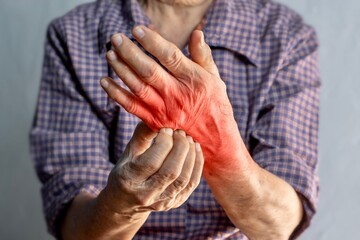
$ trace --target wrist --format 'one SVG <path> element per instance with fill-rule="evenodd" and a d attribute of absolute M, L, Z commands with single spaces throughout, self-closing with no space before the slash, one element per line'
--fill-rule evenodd
<path fill-rule="evenodd" d="M 231 176 L 235 175 L 238 179 L 240 173 L 241 179 L 247 179 L 252 178 L 257 171 L 258 165 L 254 161 L 248 151 L 241 137 L 237 127 L 236 122 L 233 126 L 226 129 L 227 131 L 222 132 L 221 138 L 226 140 L 219 143 L 215 149 L 212 145 L 208 145 L 202 146 L 204 150 L 205 159 L 204 172 L 208 171 L 210 175 L 222 177 Z M 209 147 L 211 151 L 207 151 Z M 232 129 L 231 131 L 227 129 Z"/>
<path fill-rule="evenodd" d="M 253 197 L 259 196 L 260 189 L 261 185 L 260 184 L 262 180 L 261 174 L 261 169 L 259 165 L 251 159 L 247 159 L 248 157 L 239 153 L 236 159 L 230 159 L 228 165 L 227 161 L 223 161 L 224 163 L 221 167 L 215 168 L 215 165 L 213 163 L 209 168 L 207 164 L 204 167 L 203 175 L 208 184 L 213 188 L 219 188 L 219 191 L 228 191 L 229 194 L 240 191 L 242 198 L 249 200 Z M 237 186 L 233 189 L 229 188 L 223 188 L 220 186 Z M 239 185 L 241 187 L 239 190 Z"/>
<path fill-rule="evenodd" d="M 117 204 L 117 200 L 116 202 L 113 195 L 106 186 L 101 192 L 96 199 L 96 207 L 101 214 L 105 215 L 109 219 L 114 222 L 115 222 L 121 226 L 125 224 L 144 223 L 147 218 L 150 214 L 150 211 L 144 211 L 140 212 L 133 208 L 118 206 L 122 204 Z"/>

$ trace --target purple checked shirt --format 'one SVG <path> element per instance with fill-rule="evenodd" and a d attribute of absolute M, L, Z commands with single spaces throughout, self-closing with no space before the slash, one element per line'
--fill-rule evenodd
<path fill-rule="evenodd" d="M 314 30 L 303 22 L 298 15 L 284 6 L 267 0 L 218 0 L 213 2 L 205 17 L 204 33 L 206 42 L 211 46 L 214 59 L 227 86 L 227 92 L 232 104 L 238 128 L 245 143 L 254 160 L 263 168 L 288 182 L 300 194 L 305 211 L 305 216 L 299 232 L 307 226 L 314 213 L 318 195 L 318 179 L 316 174 L 318 159 L 318 109 L 320 84 L 317 60 L 318 43 Z M 118 160 L 130 138 L 139 119 L 129 114 L 109 99 L 98 83 L 101 77 L 110 76 L 124 86 L 107 63 L 105 57 L 111 35 L 120 31 L 131 37 L 130 31 L 135 25 L 152 23 L 144 14 L 136 0 L 98 0 L 75 9 L 64 16 L 53 21 L 49 26 L 46 39 L 43 71 L 36 114 L 31 132 L 31 148 L 35 167 L 42 184 L 43 205 L 49 229 L 52 234 L 58 234 L 59 224 L 70 201 L 82 191 L 97 195 L 105 187 L 109 172 Z M 136 239 L 248 239 L 231 222 L 213 196 L 206 183 L 204 179 L 191 196 L 180 208 L 164 212 L 153 212 L 134 238 Z M 183 54 L 190 55 L 185 48 Z"/>

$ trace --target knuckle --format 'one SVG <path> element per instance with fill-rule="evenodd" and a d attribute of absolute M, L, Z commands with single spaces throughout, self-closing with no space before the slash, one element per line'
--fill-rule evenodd
<path fill-rule="evenodd" d="M 134 103 L 136 102 L 129 100 L 131 99 L 127 99 L 124 104 L 124 107 L 128 112 L 133 114 L 137 112 L 138 106 L 138 105 Z"/>
<path fill-rule="evenodd" d="M 173 141 L 171 140 L 171 136 L 168 137 L 167 135 L 166 137 L 162 143 L 165 149 L 171 149 L 173 146 Z"/>
<path fill-rule="evenodd" d="M 192 190 L 193 190 L 199 185 L 200 181 L 201 180 L 195 180 L 193 181 L 189 181 L 186 187 L 187 189 Z"/>
<path fill-rule="evenodd" d="M 170 150 L 173 146 L 173 141 L 171 136 L 167 134 L 163 133 L 160 132 L 158 136 L 155 140 L 155 144 L 161 144 L 162 148 L 162 149 L 166 150 Z"/>
<path fill-rule="evenodd" d="M 181 136 L 177 138 L 176 139 L 174 145 L 176 145 L 178 148 L 183 150 L 184 151 L 188 151 L 190 147 L 190 143 L 189 142 L 186 138 L 187 137 Z"/>
<path fill-rule="evenodd" d="M 171 169 L 167 168 L 169 169 L 164 170 L 162 174 L 162 178 L 163 176 L 164 180 L 169 181 L 173 181 L 178 178 L 179 174 L 179 172 L 175 170 Z"/>
<path fill-rule="evenodd" d="M 142 77 L 146 79 L 147 83 L 151 85 L 153 83 L 157 81 L 162 77 L 159 70 L 158 66 L 155 64 L 151 64 L 153 65 L 149 67 L 145 70 L 144 71 L 142 75 L 143 75 Z"/>
<path fill-rule="evenodd" d="M 134 173 L 139 172 L 144 168 L 143 163 L 142 165 L 141 161 L 130 161 L 127 163 L 127 167 L 129 170 L 130 171 Z"/>
<path fill-rule="evenodd" d="M 176 69 L 181 64 L 182 58 L 182 54 L 179 49 L 177 49 L 174 45 L 171 50 L 165 50 L 164 57 L 164 65 L 165 65 L 172 68 Z"/>
<path fill-rule="evenodd" d="M 146 99 L 148 98 L 150 94 L 150 90 L 148 86 L 140 86 L 136 89 L 134 89 L 134 94 L 140 98 L 141 99 Z"/>
<path fill-rule="evenodd" d="M 144 170 L 146 170 L 146 172 L 154 173 L 155 172 L 158 170 L 158 166 L 153 163 L 149 163 L 144 166 Z"/>
<path fill-rule="evenodd" d="M 108 181 L 115 184 L 116 189 L 121 191 L 122 192 L 127 193 L 131 193 L 133 188 L 133 183 L 131 180 L 131 175 L 129 172 L 123 171 L 115 171 L 117 172 L 112 172 L 111 181 Z"/>
<path fill-rule="evenodd" d="M 147 160 L 149 159 L 144 159 L 143 157 L 139 157 L 139 158 L 133 161 L 131 161 L 128 163 L 128 167 L 130 171 L 133 175 L 137 175 L 142 174 L 140 175 L 148 174 L 152 174 L 158 170 L 158 166 L 154 163 Z"/>
<path fill-rule="evenodd" d="M 178 177 L 173 183 L 173 185 L 176 191 L 180 191 L 181 190 L 188 184 L 189 180 L 187 178 L 183 177 Z"/>
<path fill-rule="evenodd" d="M 148 79 L 152 79 L 156 77 L 158 74 L 156 68 L 152 66 L 153 67 L 148 68 L 142 72 L 142 76 L 141 77 Z"/>
<path fill-rule="evenodd" d="M 163 162 L 165 156 L 163 155 L 165 155 L 163 151 L 153 151 L 147 155 L 146 158 L 153 161 Z"/>
<path fill-rule="evenodd" d="M 121 179 L 122 177 L 120 173 L 120 170 L 115 168 L 110 172 L 108 181 L 110 184 L 114 184 L 114 182 L 117 187 L 122 186 L 122 179 Z"/>
<path fill-rule="evenodd" d="M 161 199 L 161 201 L 170 201 L 174 196 L 174 195 L 173 191 L 169 191 L 168 189 L 160 195 L 159 199 Z"/>

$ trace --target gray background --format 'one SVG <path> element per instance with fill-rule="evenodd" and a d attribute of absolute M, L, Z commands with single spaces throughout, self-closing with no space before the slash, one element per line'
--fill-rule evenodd
<path fill-rule="evenodd" d="M 305 0 L 299 1 L 281 0 L 302 14 L 307 21 L 317 29 L 321 42 L 320 61 L 323 83 L 321 102 L 320 147 L 321 163 L 319 171 L 321 182 L 321 196 L 318 212 L 310 228 L 301 239 L 359 239 L 360 215 L 360 143 L 360 80 L 355 77 L 360 76 L 360 18 L 360 4 L 358 0 Z M 0 160 L 0 239 L 8 240 L 15 239 L 52 239 L 47 233 L 42 214 L 39 190 L 40 186 L 36 177 L 30 160 L 27 137 L 35 107 L 41 70 L 43 51 L 43 44 L 46 27 L 50 20 L 64 13 L 76 5 L 87 0 L 0 0 Z"/>

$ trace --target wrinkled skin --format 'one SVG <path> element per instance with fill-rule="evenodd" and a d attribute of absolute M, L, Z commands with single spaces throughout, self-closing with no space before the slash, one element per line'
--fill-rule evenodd
<path fill-rule="evenodd" d="M 159 34 L 143 26 L 133 29 L 133 34 L 139 43 L 150 53 L 159 60 L 163 67 L 144 53 L 124 35 L 118 34 L 112 37 L 113 50 L 108 52 L 107 57 L 109 63 L 116 73 L 127 86 L 131 92 L 122 88 L 109 78 L 102 80 L 102 85 L 109 95 L 112 98 L 129 112 L 139 117 L 152 129 L 156 131 L 164 127 L 183 130 L 202 146 L 205 158 L 205 168 L 212 169 L 217 169 L 230 162 L 236 152 L 237 144 L 242 141 L 233 114 L 232 108 L 226 92 L 226 87 L 219 75 L 218 70 L 212 58 L 209 46 L 205 43 L 202 32 L 194 30 L 189 43 L 189 50 L 191 54 L 192 60 L 186 58 L 176 46 L 162 38 Z"/>
<path fill-rule="evenodd" d="M 121 157 L 110 174 L 106 188 L 103 192 L 101 198 L 105 199 L 104 204 L 114 212 L 127 216 L 131 218 L 135 218 L 134 214 L 148 214 L 152 211 L 166 211 L 173 208 L 177 208 L 184 203 L 199 184 L 202 172 L 204 160 L 200 146 L 195 143 L 191 137 L 187 136 L 183 130 L 174 131 L 168 128 L 163 128 L 157 133 L 148 128 L 144 123 L 140 122 L 135 130 L 133 138 L 130 141 Z"/>

